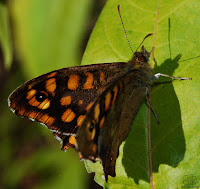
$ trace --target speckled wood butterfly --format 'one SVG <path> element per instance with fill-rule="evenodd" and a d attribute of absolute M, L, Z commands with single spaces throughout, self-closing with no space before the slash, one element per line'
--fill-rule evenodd
<path fill-rule="evenodd" d="M 16 114 L 39 122 L 46 126 L 52 131 L 54 136 L 62 142 L 62 149 L 75 148 L 79 153 L 81 158 L 88 159 L 95 162 L 99 159 L 102 163 L 106 182 L 108 178 L 108 175 L 115 176 L 115 165 L 119 150 L 119 146 L 126 137 L 129 131 L 132 122 L 142 102 L 147 94 L 147 90 L 152 85 L 154 80 L 162 76 L 170 77 L 174 79 L 190 79 L 188 78 L 176 78 L 159 73 L 154 75 L 151 67 L 149 66 L 148 61 L 150 55 L 143 46 L 140 52 L 135 52 L 133 58 L 127 63 L 110 63 L 71 67 L 58 70 L 42 75 L 23 84 L 19 87 L 10 95 L 8 100 L 10 109 Z"/>

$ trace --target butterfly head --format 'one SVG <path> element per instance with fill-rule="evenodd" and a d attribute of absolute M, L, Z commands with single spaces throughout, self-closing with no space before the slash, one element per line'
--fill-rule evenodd
<path fill-rule="evenodd" d="M 141 52 L 135 52 L 134 55 L 133 59 L 136 65 L 142 65 L 147 64 L 150 56 L 150 53 L 146 51 L 146 48 L 145 50 L 144 45 L 143 47 L 142 45 Z"/>

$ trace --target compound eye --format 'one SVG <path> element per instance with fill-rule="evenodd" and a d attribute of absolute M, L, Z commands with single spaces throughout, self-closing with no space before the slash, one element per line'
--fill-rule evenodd
<path fill-rule="evenodd" d="M 141 56 L 139 56 L 138 59 L 139 62 L 143 62 L 144 60 L 145 59 Z"/>
<path fill-rule="evenodd" d="M 47 97 L 47 95 L 46 94 L 42 92 L 39 92 L 35 95 L 35 99 L 39 102 L 43 102 Z"/>

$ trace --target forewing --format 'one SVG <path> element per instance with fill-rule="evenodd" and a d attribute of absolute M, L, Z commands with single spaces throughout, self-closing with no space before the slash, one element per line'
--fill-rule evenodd
<path fill-rule="evenodd" d="M 96 99 L 105 89 L 107 85 L 121 75 L 121 71 L 126 64 L 124 63 L 112 63 L 110 64 L 101 64 L 66 68 L 54 71 L 35 78 L 23 84 L 19 87 L 10 95 L 8 100 L 10 109 L 16 114 L 20 116 L 29 118 L 29 119 L 37 121 L 47 126 L 51 130 L 62 135 L 67 135 L 76 134 L 77 127 L 81 125 L 84 119 L 86 114 Z"/>

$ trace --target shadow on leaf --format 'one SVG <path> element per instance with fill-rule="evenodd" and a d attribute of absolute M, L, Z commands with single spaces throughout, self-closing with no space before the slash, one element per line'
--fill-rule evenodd
<path fill-rule="evenodd" d="M 181 161 L 184 157 L 185 152 L 186 148 L 184 135 L 182 127 L 182 121 L 181 116 L 180 105 L 173 86 L 173 82 L 168 82 L 170 83 L 161 84 L 152 87 L 152 94 L 151 101 L 154 108 L 158 116 L 160 121 L 160 125 L 157 125 L 155 118 L 153 114 L 151 116 L 151 126 L 152 160 L 152 166 L 153 172 L 158 172 L 160 164 L 165 164 L 175 168 Z M 133 123 L 133 125 L 125 142 L 123 150 L 123 154 L 122 163 L 124 167 L 128 177 L 133 178 L 136 184 L 139 184 L 139 180 L 150 182 L 149 175 L 149 168 L 147 136 L 147 128 L 146 124 L 147 116 L 147 108 L 145 104 L 143 104 L 136 117 Z M 173 59 L 168 59 L 160 66 L 155 68 L 155 73 L 161 72 L 169 75 L 173 75 L 174 71 L 178 66 L 178 62 L 181 57 L 180 53 Z M 185 82 L 183 81 L 172 81 L 175 82 Z M 164 79 L 159 79 L 162 81 Z"/>

